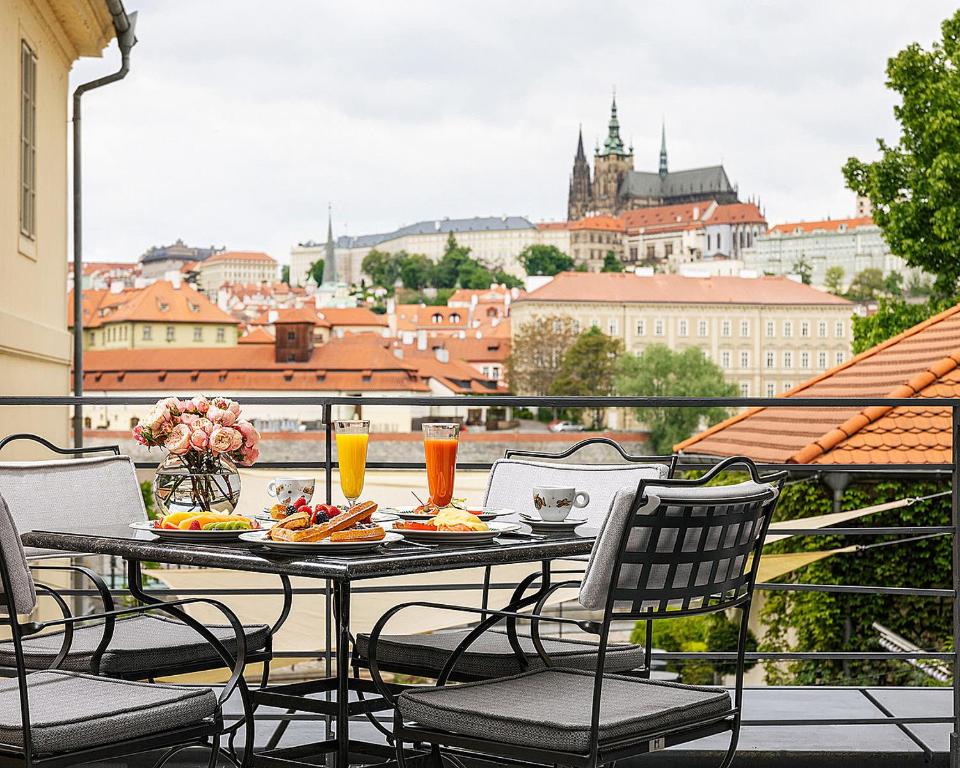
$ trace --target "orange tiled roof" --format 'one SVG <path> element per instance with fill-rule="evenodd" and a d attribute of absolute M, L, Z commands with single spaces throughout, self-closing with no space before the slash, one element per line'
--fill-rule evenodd
<path fill-rule="evenodd" d="M 272 317 L 272 323 L 264 323 L 267 324 L 306 323 L 314 325 L 320 324 L 320 318 L 315 308 L 306 306 L 296 308 L 288 308 L 269 311 L 266 314 L 268 319 Z"/>
<path fill-rule="evenodd" d="M 542 222 L 535 225 L 538 230 L 544 231 L 548 231 L 552 230 L 557 231 L 567 230 L 573 222 L 565 221 L 560 222 Z"/>
<path fill-rule="evenodd" d="M 623 219 L 607 215 L 598 215 L 594 216 L 589 216 L 573 222 L 569 223 L 569 230 L 595 230 L 621 232 L 625 231 L 625 224 Z"/>
<path fill-rule="evenodd" d="M 416 367 L 420 376 L 425 379 L 435 379 L 456 394 L 488 394 L 498 392 L 498 383 L 494 380 L 485 377 L 468 363 L 454 357 L 452 350 L 447 363 L 437 359 L 436 353 L 434 349 L 420 350 L 403 347 L 403 359 Z"/>
<path fill-rule="evenodd" d="M 275 344 L 275 337 L 262 328 L 256 328 L 238 339 L 238 344 Z"/>
<path fill-rule="evenodd" d="M 124 301 L 113 311 L 102 319 L 101 323 L 120 322 L 161 322 L 202 324 L 206 323 L 229 324 L 236 324 L 236 320 L 211 302 L 204 295 L 184 282 L 177 289 L 168 281 L 157 281 L 142 289 L 130 291 Z"/>
<path fill-rule="evenodd" d="M 637 209 L 624 212 L 622 218 L 627 232 L 634 232 L 640 229 L 658 231 L 665 227 L 672 228 L 680 227 L 685 229 L 703 226 L 703 219 L 710 207 L 716 205 L 715 201 L 701 201 L 693 203 L 688 203 Z"/>
<path fill-rule="evenodd" d="M 687 453 L 719 456 L 746 455 L 761 461 L 799 463 L 903 464 L 946 463 L 951 462 L 951 429 L 949 413 L 945 409 L 922 406 L 923 398 L 960 396 L 960 304 L 920 324 L 789 391 L 784 397 L 842 397 L 917 398 L 917 407 L 897 408 L 886 406 L 820 409 L 764 408 L 750 409 L 679 444 L 676 448 Z"/>
<path fill-rule="evenodd" d="M 395 309 L 398 329 L 403 330 L 414 330 L 419 328 L 430 329 L 467 329 L 468 310 L 464 308 L 413 304 L 398 304 Z M 438 322 L 433 321 L 434 316 L 439 316 Z"/>
<path fill-rule="evenodd" d="M 806 222 L 789 222 L 776 225 L 769 230 L 770 233 L 783 234 L 790 234 L 799 233 L 808 234 L 819 230 L 828 231 L 837 231 L 841 225 L 845 225 L 848 230 L 863 226 L 874 226 L 872 216 L 863 217 L 843 219 L 834 219 Z"/>
<path fill-rule="evenodd" d="M 770 276 L 755 278 L 727 277 L 688 277 L 672 274 L 641 276 L 631 273 L 564 272 L 557 275 L 554 279 L 517 302 L 538 301 L 575 301 L 608 302 L 727 304 L 830 305 L 852 305 L 850 301 L 784 277 Z"/>
<path fill-rule="evenodd" d="M 268 262 L 275 265 L 277 261 L 267 254 L 262 252 L 240 251 L 223 251 L 210 256 L 201 263 L 205 265 L 213 264 L 225 261 L 251 261 Z"/>
<path fill-rule="evenodd" d="M 510 353 L 511 346 L 509 337 L 505 338 L 468 338 L 462 339 L 456 338 L 445 337 L 428 340 L 428 347 L 432 350 L 439 348 L 448 350 L 450 360 L 471 363 L 496 362 L 505 362 Z"/>
<path fill-rule="evenodd" d="M 368 326 L 387 327 L 388 321 L 385 315 L 378 314 L 365 307 L 348 307 L 344 308 L 323 308 L 319 310 L 320 318 L 329 322 L 331 326 Z"/>
<path fill-rule="evenodd" d="M 765 218 L 757 205 L 753 203 L 735 203 L 731 204 L 718 205 L 709 218 L 707 223 L 714 224 L 757 223 L 766 224 Z"/>

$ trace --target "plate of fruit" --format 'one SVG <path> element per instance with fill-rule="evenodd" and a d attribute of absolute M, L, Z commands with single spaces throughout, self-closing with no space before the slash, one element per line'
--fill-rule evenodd
<path fill-rule="evenodd" d="M 425 520 L 417 520 L 405 519 L 394 522 L 391 530 L 412 541 L 428 543 L 479 543 L 491 541 L 503 533 L 519 530 L 520 526 L 514 523 L 486 522 L 464 509 L 446 508 Z"/>
<path fill-rule="evenodd" d="M 131 523 L 130 527 L 136 530 L 145 530 L 163 539 L 187 542 L 236 541 L 244 532 L 259 531 L 265 526 L 254 518 L 236 514 L 194 511 L 173 513 L 152 521 L 140 521 Z"/>
<path fill-rule="evenodd" d="M 288 553 L 339 554 L 368 551 L 401 538 L 398 534 L 388 532 L 374 520 L 378 505 L 371 501 L 357 503 L 344 511 L 336 508 L 336 513 L 323 511 L 321 504 L 311 509 L 307 504 L 300 505 L 295 513 L 287 515 L 266 530 L 245 532 L 239 536 L 242 541 L 259 544 L 269 549 Z"/>
<path fill-rule="evenodd" d="M 311 506 L 302 496 L 291 504 L 278 503 L 264 509 L 262 519 L 277 521 L 283 520 L 292 515 L 303 512 L 323 522 L 323 517 L 331 518 L 347 510 L 349 508 L 330 504 L 318 504 Z M 374 511 L 369 522 L 382 523 L 398 519 L 398 515 L 390 511 Z"/>
<path fill-rule="evenodd" d="M 445 508 L 432 503 L 421 504 L 415 507 L 402 507 L 389 510 L 402 520 L 425 521 L 435 516 L 441 511 L 450 509 L 466 511 L 481 521 L 487 522 L 500 517 L 515 514 L 513 509 L 466 504 L 462 499 L 454 499 Z"/>

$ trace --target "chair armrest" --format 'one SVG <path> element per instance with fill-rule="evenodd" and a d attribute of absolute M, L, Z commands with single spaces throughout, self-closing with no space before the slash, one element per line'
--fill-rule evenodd
<path fill-rule="evenodd" d="M 72 643 L 74 630 L 72 624 L 65 626 L 64 635 L 60 650 L 48 669 L 58 669 L 68 654 Z M 38 592 L 42 592 L 53 599 L 58 605 L 64 619 L 69 619 L 72 615 L 70 610 L 64 598 L 54 589 L 42 583 L 35 583 L 35 587 Z"/>
<path fill-rule="evenodd" d="M 76 565 L 61 565 L 57 566 L 28 564 L 30 571 L 55 571 L 79 573 L 92 581 L 99 594 L 104 610 L 108 612 L 115 610 L 115 605 L 110 591 L 102 577 L 90 568 Z"/>
<path fill-rule="evenodd" d="M 209 598 L 191 597 L 110 611 L 78 617 L 70 617 L 42 622 L 31 622 L 21 626 L 27 634 L 34 634 L 48 627 L 57 626 L 71 627 L 78 622 L 93 619 L 104 619 L 109 627 L 95 653 L 98 658 L 107 648 L 113 633 L 113 626 L 117 617 L 124 615 L 145 613 L 156 611 L 168 613 L 192 628 L 212 646 L 227 668 L 231 669 L 231 675 L 219 698 L 219 702 L 223 704 L 242 681 L 242 675 L 246 661 L 246 639 L 243 627 L 236 615 L 223 603 Z M 208 628 L 185 612 L 179 607 L 193 604 L 207 604 L 217 609 L 226 617 L 234 632 L 237 644 L 237 653 L 235 660 L 223 644 Z"/>

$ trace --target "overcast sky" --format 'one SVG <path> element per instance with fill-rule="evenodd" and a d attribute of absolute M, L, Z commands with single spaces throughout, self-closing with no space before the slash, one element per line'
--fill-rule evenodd
<path fill-rule="evenodd" d="M 127 80 L 87 95 L 84 102 L 85 257 L 89 260 L 135 260 L 148 246 L 175 241 L 267 252 L 286 262 L 292 243 L 325 237 L 327 203 L 333 204 L 335 235 L 379 232 L 424 219 L 510 214 L 544 221 L 565 218 L 567 186 L 579 122 L 589 151 L 606 130 L 612 87 L 616 87 L 622 135 L 634 144 L 638 170 L 657 170 L 661 118 L 666 120 L 670 167 L 675 170 L 722 162 L 744 198 L 759 197 L 771 222 L 852 215 L 853 196 L 843 185 L 839 168 L 848 156 L 874 157 L 876 137 L 896 138 L 892 95 L 883 87 L 886 59 L 912 40 L 928 46 L 956 4 L 935 0 L 908 4 L 895 0 L 774 2 L 709 0 L 675 2 L 393 1 L 336 2 L 225 0 L 124 0 L 128 11 L 138 10 L 137 43 Z M 103 58 L 79 61 L 72 74 L 73 85 L 113 70 L 118 61 L 114 45 Z"/>

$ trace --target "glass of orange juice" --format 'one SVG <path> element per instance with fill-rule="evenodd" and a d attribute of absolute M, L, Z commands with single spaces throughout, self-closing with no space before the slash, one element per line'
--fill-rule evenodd
<path fill-rule="evenodd" d="M 455 423 L 424 423 L 422 427 L 423 431 L 425 458 L 430 498 L 430 502 L 440 507 L 448 505 L 453 497 L 453 492 L 460 425 Z"/>
<path fill-rule="evenodd" d="M 370 420 L 336 420 L 335 424 L 340 483 L 343 494 L 351 506 L 355 504 L 362 492 L 364 484 Z"/>

